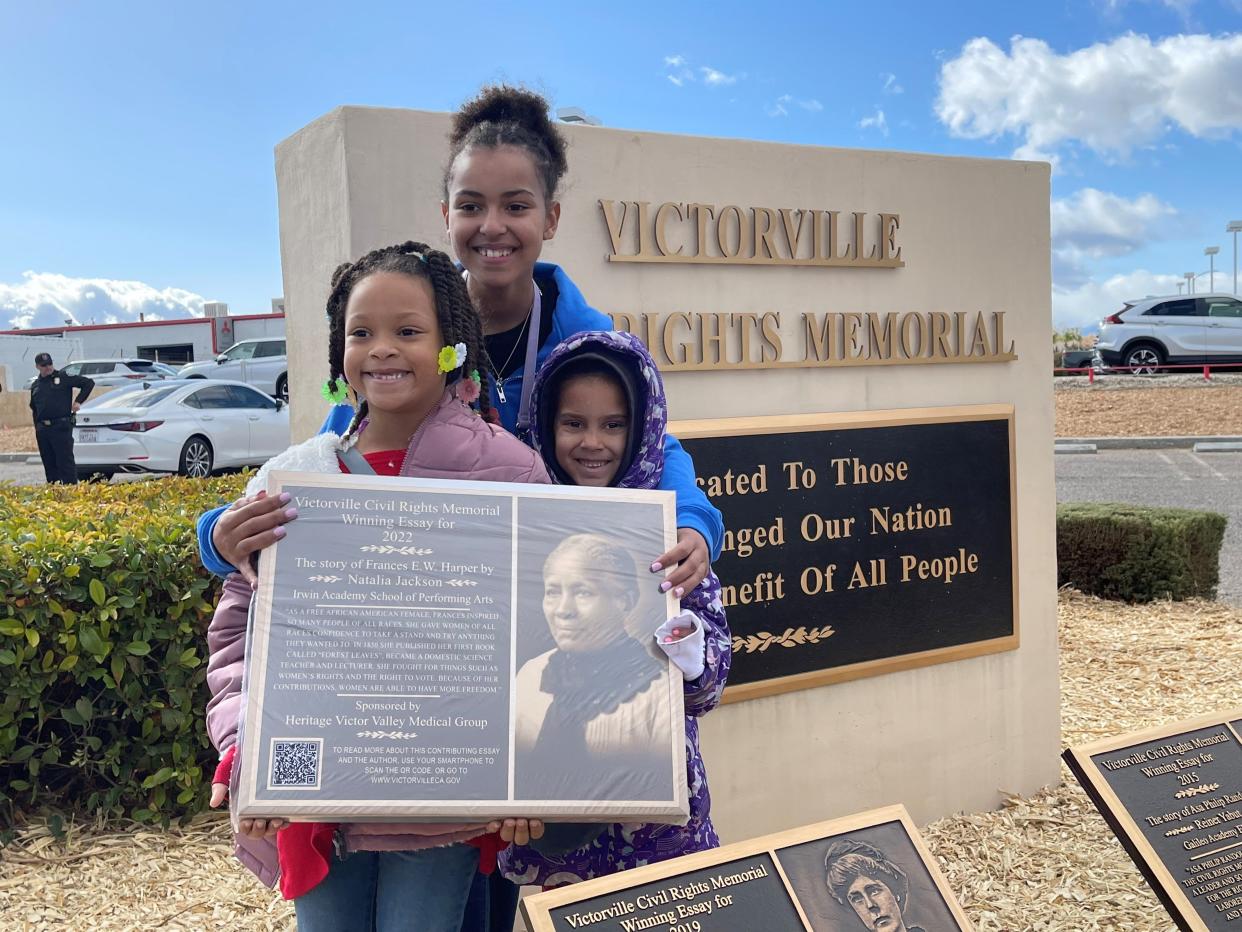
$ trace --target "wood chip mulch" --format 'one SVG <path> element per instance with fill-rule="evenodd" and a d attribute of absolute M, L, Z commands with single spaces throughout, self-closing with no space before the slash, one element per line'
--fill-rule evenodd
<path fill-rule="evenodd" d="M 0 453 L 16 453 L 37 451 L 34 426 L 18 427 L 0 428 Z"/>
<path fill-rule="evenodd" d="M 1055 432 L 1057 437 L 1076 438 L 1150 436 L 1242 436 L 1242 385 L 1222 382 L 1223 376 L 1216 377 L 1213 382 L 1187 383 L 1165 387 L 1156 382 L 1126 378 L 1128 386 L 1111 389 L 1110 376 L 1104 376 L 1091 387 L 1060 385 L 1064 380 L 1058 380 L 1055 395 Z"/>
<path fill-rule="evenodd" d="M 10 847 L 0 850 L 0 928 L 7 930 L 293 930 L 292 908 L 258 884 L 231 859 L 226 825 L 219 817 L 204 817 L 187 829 L 103 831 L 87 826 L 73 826 L 65 843 L 56 842 L 43 825 L 25 828 Z M 1168 932 L 1173 924 L 1089 801 L 1064 769 L 1062 782 L 1029 798 L 1011 797 L 1001 810 L 942 819 L 924 828 L 930 847 L 978 932 L 1123 932 Z M 1242 611 L 1211 601 L 1130 606 L 1063 592 L 1059 606 L 1063 742 L 1076 743 L 1241 705 Z"/>

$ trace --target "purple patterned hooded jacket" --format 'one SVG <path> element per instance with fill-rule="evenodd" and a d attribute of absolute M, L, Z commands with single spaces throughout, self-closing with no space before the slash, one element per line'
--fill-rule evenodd
<path fill-rule="evenodd" d="M 690 799 L 690 819 L 684 826 L 643 823 L 618 823 L 605 826 L 592 842 L 564 855 L 548 856 L 526 846 L 512 846 L 500 854 L 499 864 L 504 875 L 514 883 L 560 886 L 718 846 L 720 842 L 710 819 L 710 797 L 698 737 L 697 717 L 713 709 L 721 698 L 731 661 L 731 640 L 716 576 L 710 572 L 702 584 L 682 599 L 681 608 L 694 612 L 706 634 L 706 667 L 700 678 L 685 683 L 687 775 Z M 542 395 L 560 367 L 587 352 L 604 353 L 625 364 L 645 409 L 641 425 L 635 416 L 634 427 L 643 433 L 634 457 L 616 487 L 653 490 L 658 485 L 663 468 L 667 407 L 663 385 L 654 361 L 640 340 L 629 333 L 594 331 L 575 334 L 559 344 L 538 372 L 532 395 L 532 444 L 548 464 L 550 474 L 555 456 L 552 416 L 543 413 Z"/>

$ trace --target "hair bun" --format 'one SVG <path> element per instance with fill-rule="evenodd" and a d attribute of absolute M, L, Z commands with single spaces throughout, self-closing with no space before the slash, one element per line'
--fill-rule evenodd
<path fill-rule="evenodd" d="M 474 127 L 484 123 L 508 123 L 517 124 L 544 137 L 555 130 L 548 116 L 549 103 L 543 96 L 526 89 L 503 84 L 484 86 L 476 97 L 467 102 L 454 114 L 450 138 L 452 146 L 460 144 Z"/>
<path fill-rule="evenodd" d="M 478 146 L 493 148 L 504 145 L 513 145 L 527 150 L 533 157 L 547 197 L 552 198 L 568 167 L 566 142 L 549 116 L 549 103 L 545 97 L 528 89 L 501 84 L 486 86 L 454 114 L 449 135 L 450 155 L 445 174 L 445 194 L 446 200 L 453 163 L 464 149 Z"/>

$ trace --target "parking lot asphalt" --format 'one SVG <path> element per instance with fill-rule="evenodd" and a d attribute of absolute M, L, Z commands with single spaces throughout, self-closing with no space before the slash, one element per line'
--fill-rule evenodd
<path fill-rule="evenodd" d="M 1228 521 L 1220 562 L 1220 580 L 1218 599 L 1242 607 L 1242 453 L 1198 454 L 1186 449 L 1164 450 L 1122 450 L 1102 451 L 1094 455 L 1060 455 L 1055 457 L 1057 501 L 1113 502 L 1215 511 L 1226 516 Z"/>
<path fill-rule="evenodd" d="M 1242 607 L 1242 453 L 1199 454 L 1183 449 L 1162 450 L 1110 450 L 1091 455 L 1055 456 L 1057 501 L 1116 502 L 1209 510 L 1223 514 L 1229 519 L 1221 554 L 1219 599 Z M 28 484 L 43 484 L 42 466 L 35 464 L 0 462 L 0 480 Z M 113 481 L 133 481 L 151 477 L 118 475 Z"/>
<path fill-rule="evenodd" d="M 32 464 L 21 462 L 0 462 L 0 482 L 10 482 L 26 485 L 44 485 L 44 476 L 43 467 L 36 459 Z M 138 474 L 133 475 L 119 474 L 113 478 L 113 482 L 125 482 L 153 478 L 153 476 Z"/>

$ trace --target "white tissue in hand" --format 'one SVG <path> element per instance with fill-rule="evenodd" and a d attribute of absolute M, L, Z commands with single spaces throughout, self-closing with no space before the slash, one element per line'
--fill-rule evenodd
<path fill-rule="evenodd" d="M 685 680 L 693 680 L 701 676 L 705 668 L 705 634 L 702 625 L 691 611 L 683 611 L 660 626 L 653 635 L 658 645 L 682 673 Z M 691 628 L 690 633 L 670 643 L 665 643 L 665 638 L 671 637 L 674 628 Z"/>

